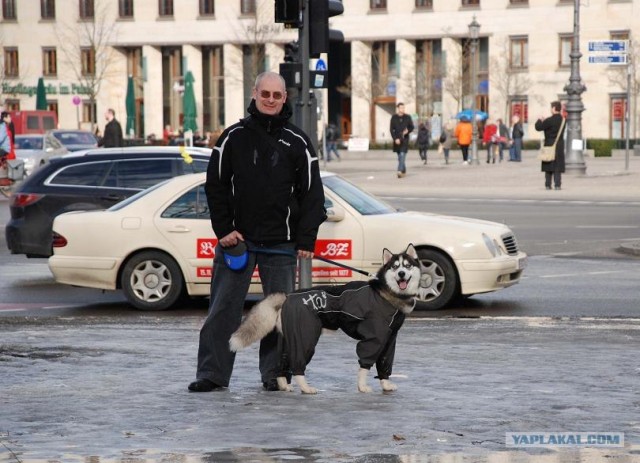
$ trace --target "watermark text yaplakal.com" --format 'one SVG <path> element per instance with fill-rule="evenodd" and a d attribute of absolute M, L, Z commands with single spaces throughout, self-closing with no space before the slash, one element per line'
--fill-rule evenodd
<path fill-rule="evenodd" d="M 560 447 L 624 447 L 624 433 L 614 432 L 506 432 L 505 443 L 507 447 L 545 447 L 549 446 Z"/>

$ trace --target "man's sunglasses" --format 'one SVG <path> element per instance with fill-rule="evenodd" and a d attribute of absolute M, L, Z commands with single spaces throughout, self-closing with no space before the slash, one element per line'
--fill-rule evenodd
<path fill-rule="evenodd" d="M 275 100 L 280 100 L 284 97 L 283 93 L 278 91 L 272 92 L 265 90 L 261 90 L 259 93 L 261 98 L 268 99 L 272 97 Z"/>

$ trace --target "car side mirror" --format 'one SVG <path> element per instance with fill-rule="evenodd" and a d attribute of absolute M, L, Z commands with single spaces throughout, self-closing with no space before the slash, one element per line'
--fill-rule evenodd
<path fill-rule="evenodd" d="M 345 217 L 345 212 L 343 208 L 336 205 L 332 205 L 326 209 L 327 219 L 328 222 L 338 222 L 342 221 Z"/>

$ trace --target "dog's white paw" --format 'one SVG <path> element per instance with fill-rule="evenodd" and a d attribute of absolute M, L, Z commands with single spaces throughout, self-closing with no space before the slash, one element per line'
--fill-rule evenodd
<path fill-rule="evenodd" d="M 308 384 L 304 375 L 294 375 L 293 377 L 300 389 L 302 394 L 317 394 L 317 389 L 312 387 Z"/>
<path fill-rule="evenodd" d="M 357 383 L 358 391 L 362 393 L 372 393 L 372 388 L 367 385 L 367 378 L 369 370 L 364 368 L 360 368 L 358 372 L 357 379 Z"/>
<path fill-rule="evenodd" d="M 382 389 L 385 392 L 390 392 L 398 390 L 397 385 L 386 379 L 380 380 Z"/>
<path fill-rule="evenodd" d="M 285 392 L 293 392 L 293 387 L 289 384 L 288 383 L 285 377 L 279 377 L 277 378 L 278 388 L 279 390 Z"/>
<path fill-rule="evenodd" d="M 364 385 L 359 384 L 358 387 L 358 391 L 362 393 L 369 393 L 373 392 L 372 388 L 366 384 Z"/>

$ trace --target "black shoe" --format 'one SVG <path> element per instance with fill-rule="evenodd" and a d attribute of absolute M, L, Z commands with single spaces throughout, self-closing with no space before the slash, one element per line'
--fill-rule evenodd
<path fill-rule="evenodd" d="M 190 392 L 208 392 L 224 388 L 224 386 L 221 386 L 207 379 L 199 379 L 189 384 L 188 388 Z"/>
<path fill-rule="evenodd" d="M 277 384 L 277 379 L 274 378 L 269 380 L 265 382 L 263 382 L 263 388 L 264 390 L 273 392 L 274 391 L 279 391 L 278 382 Z"/>

